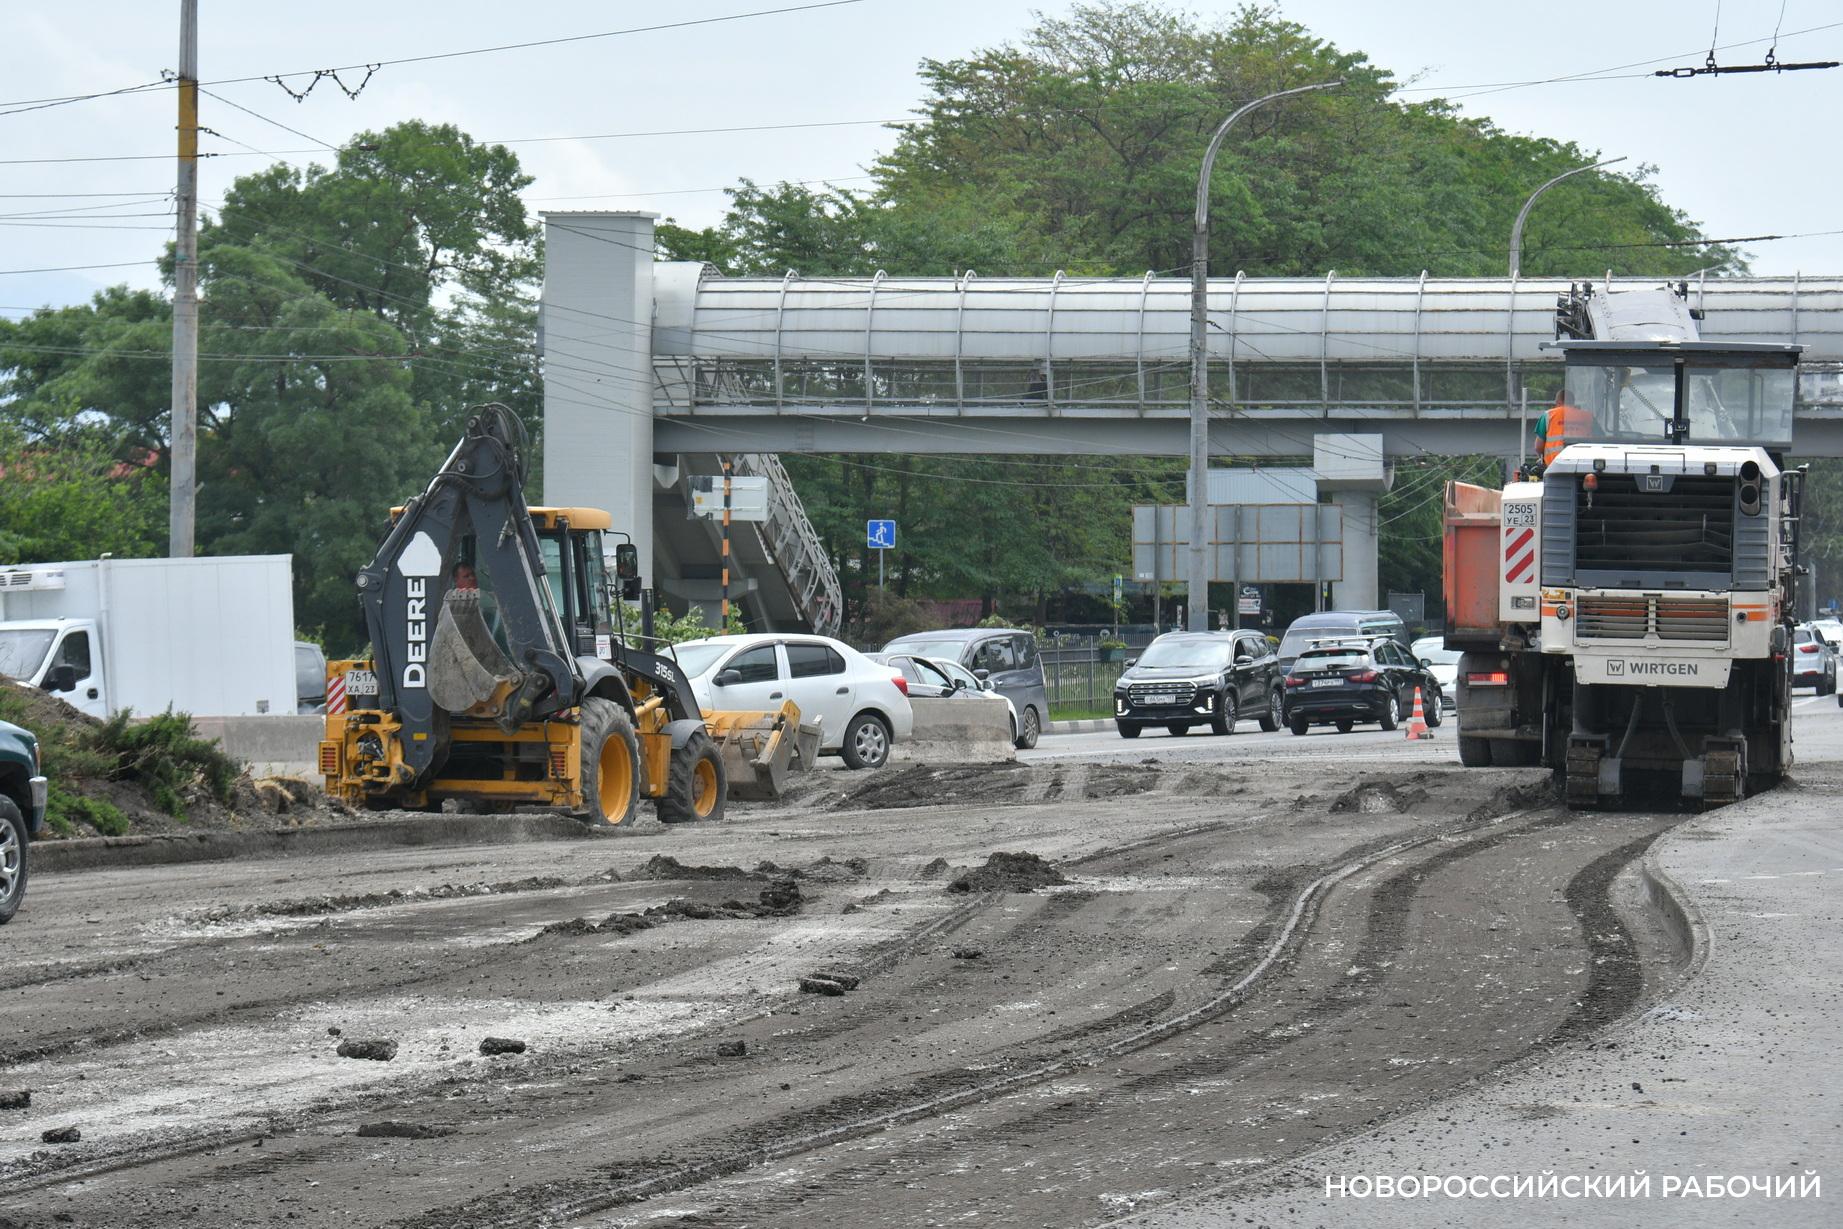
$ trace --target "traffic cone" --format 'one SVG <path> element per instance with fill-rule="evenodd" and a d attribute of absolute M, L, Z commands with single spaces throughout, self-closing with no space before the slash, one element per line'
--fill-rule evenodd
<path fill-rule="evenodd" d="M 1425 720 L 1421 687 L 1417 683 L 1412 713 L 1408 723 L 1406 737 L 1410 740 L 1432 739 L 1434 735 Z"/>

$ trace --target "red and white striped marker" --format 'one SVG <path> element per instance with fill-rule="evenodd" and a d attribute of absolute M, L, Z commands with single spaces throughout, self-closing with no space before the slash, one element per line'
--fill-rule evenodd
<path fill-rule="evenodd" d="M 1535 530 L 1525 528 L 1506 539 L 1504 549 L 1505 582 L 1516 583 L 1532 578 L 1535 561 Z"/>
<path fill-rule="evenodd" d="M 326 710 L 329 715 L 342 713 L 346 710 L 347 704 L 345 681 L 343 673 L 328 677 L 326 689 Z"/>

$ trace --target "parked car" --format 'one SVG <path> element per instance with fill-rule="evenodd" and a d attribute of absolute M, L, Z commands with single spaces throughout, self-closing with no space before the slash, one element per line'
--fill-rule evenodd
<path fill-rule="evenodd" d="M 30 842 L 38 836 L 44 820 L 47 798 L 47 782 L 40 769 L 38 741 L 31 731 L 0 721 L 0 925 L 12 919 L 23 900 L 27 885 Z"/>
<path fill-rule="evenodd" d="M 1834 653 L 1843 654 L 1843 620 L 1835 618 L 1818 618 L 1809 625 L 1826 641 Z"/>
<path fill-rule="evenodd" d="M 1430 727 L 1441 724 L 1441 688 L 1431 672 L 1391 638 L 1322 644 L 1303 650 L 1284 679 L 1284 717 L 1294 735 L 1304 735 L 1312 725 L 1330 724 L 1346 734 L 1359 722 L 1376 721 L 1383 730 L 1394 730 L 1412 710 L 1416 686 L 1422 689 L 1424 718 Z"/>
<path fill-rule="evenodd" d="M 679 644 L 672 651 L 703 710 L 772 710 L 791 698 L 800 708 L 803 721 L 821 722 L 821 753 L 841 755 L 850 768 L 879 767 L 887 761 L 893 744 L 911 737 L 914 717 L 906 695 L 892 679 L 890 667 L 873 662 L 844 643 L 825 637 L 759 633 L 713 637 Z"/>
<path fill-rule="evenodd" d="M 1440 700 L 1444 711 L 1454 711 L 1456 706 L 1457 668 L 1462 655 L 1459 650 L 1446 649 L 1443 636 L 1415 639 L 1410 649 L 1411 655 L 1432 673 L 1440 689 Z"/>
<path fill-rule="evenodd" d="M 324 714 L 326 701 L 326 659 L 323 651 L 319 646 L 307 641 L 294 641 L 297 704 L 297 715 Z"/>
<path fill-rule="evenodd" d="M 1828 642 L 1812 624 L 1800 624 L 1793 629 L 1792 685 L 1796 687 L 1813 686 L 1819 695 L 1835 694 L 1837 690 L 1837 655 Z"/>
<path fill-rule="evenodd" d="M 1026 750 L 1036 745 L 1049 710 L 1044 670 L 1035 636 L 1021 629 L 970 628 L 922 632 L 899 637 L 882 647 L 883 653 L 901 653 L 954 661 L 981 679 L 992 683 L 996 691 L 1012 702 L 1020 722 L 1017 746 Z"/>
<path fill-rule="evenodd" d="M 1280 671 L 1287 671 L 1303 650 L 1316 643 L 1350 639 L 1369 640 L 1379 636 L 1391 637 L 1405 648 L 1408 643 L 1405 625 L 1399 615 L 1387 610 L 1362 610 L 1320 612 L 1298 617 L 1288 628 L 1281 641 L 1277 655 Z"/>
<path fill-rule="evenodd" d="M 1280 676 L 1270 642 L 1258 632 L 1172 632 L 1158 636 L 1123 672 L 1112 696 L 1116 726 L 1123 738 L 1135 738 L 1147 725 L 1163 725 L 1174 737 L 1186 734 L 1195 725 L 1207 723 L 1215 734 L 1231 734 L 1238 719 L 1257 718 L 1264 730 L 1275 731 L 1282 725 Z"/>
<path fill-rule="evenodd" d="M 870 654 L 868 659 L 888 665 L 899 673 L 909 696 L 967 699 L 1002 705 L 1006 708 L 1013 744 L 1020 747 L 1017 712 L 1009 698 L 999 693 L 989 679 L 982 680 L 956 662 L 942 658 L 930 658 L 909 654 Z"/>

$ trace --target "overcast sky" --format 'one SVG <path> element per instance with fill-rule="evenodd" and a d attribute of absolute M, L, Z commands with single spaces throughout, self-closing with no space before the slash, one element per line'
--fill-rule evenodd
<path fill-rule="evenodd" d="M 1701 63 L 1711 40 L 1714 0 L 1546 0 L 1541 5 L 1459 0 L 1286 0 L 1283 12 L 1345 48 L 1361 50 L 1426 97 L 1431 86 L 1509 131 L 1560 138 L 1656 167 L 1665 198 L 1719 237 L 1842 230 L 1843 173 L 1834 150 L 1843 70 L 1671 81 L 1650 77 L 1651 67 Z M 900 119 L 919 101 L 918 61 L 958 56 L 1016 38 L 1038 10 L 1059 14 L 1066 5 L 1018 0 L 866 0 L 834 8 L 381 68 L 354 101 L 325 79 L 299 104 L 267 80 L 207 86 L 216 94 L 313 137 L 308 141 L 207 96 L 200 101 L 205 138 L 201 197 L 209 206 L 234 176 L 269 164 L 234 142 L 269 151 L 304 150 L 411 117 L 455 123 L 478 138 L 507 141 L 677 129 Z M 38 304 L 78 302 L 106 283 L 157 284 L 151 263 L 170 234 L 174 93 L 159 90 L 0 116 L 0 230 L 0 308 L 13 317 Z M 281 73 L 298 90 L 315 69 L 750 11 L 799 0 L 677 0 L 672 5 L 554 0 L 542 5 L 508 5 L 502 0 L 331 0 L 283 5 L 201 0 L 200 71 L 203 81 Z M 527 195 L 533 208 L 652 209 L 694 226 L 716 220 L 726 200 L 718 189 L 746 176 L 761 181 L 830 179 L 852 188 L 893 135 L 871 122 L 844 126 L 686 136 L 555 140 L 513 145 L 535 182 Z M 176 65 L 178 0 L 67 0 L 55 5 L 0 2 L 0 104 L 137 85 Z M 1784 31 L 1780 41 L 1779 60 L 1843 58 L 1843 6 L 1829 0 L 1784 0 Z M 1843 273 L 1843 233 L 1746 245 L 1759 273 Z M 1781 0 L 1725 0 L 1719 32 L 1722 44 L 1771 38 Z M 1620 77 L 1483 91 L 1463 87 L 1614 70 Z M 1765 41 L 1717 53 L 1722 63 L 1758 62 Z M 142 261 L 125 267 L 33 274 L 13 270 Z M 1206 16 L 1232 11 L 1230 3 L 1191 5 Z M 102 157 L 112 161 L 22 161 Z"/>

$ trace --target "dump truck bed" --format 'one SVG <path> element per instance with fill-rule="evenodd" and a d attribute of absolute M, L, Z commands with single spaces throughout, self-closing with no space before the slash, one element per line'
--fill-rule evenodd
<path fill-rule="evenodd" d="M 1498 648 L 1503 632 L 1499 617 L 1500 537 L 1501 491 L 1453 480 L 1444 488 L 1443 591 L 1447 623 L 1446 642 L 1450 648 L 1491 650 Z"/>

